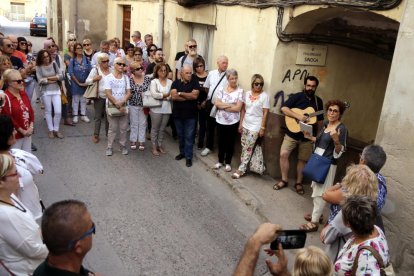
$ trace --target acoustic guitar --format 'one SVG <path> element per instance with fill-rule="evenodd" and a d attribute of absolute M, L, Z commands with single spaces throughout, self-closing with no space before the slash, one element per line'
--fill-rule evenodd
<path fill-rule="evenodd" d="M 299 114 L 308 116 L 309 119 L 306 123 L 311 125 L 316 123 L 317 121 L 316 115 L 317 116 L 324 113 L 324 109 L 316 112 L 315 111 L 313 107 L 307 107 L 306 109 L 292 108 L 291 110 L 294 112 Z M 285 115 L 285 122 L 287 127 L 289 131 L 293 133 L 297 133 L 301 131 L 300 129 L 299 120 L 296 119 Z"/>

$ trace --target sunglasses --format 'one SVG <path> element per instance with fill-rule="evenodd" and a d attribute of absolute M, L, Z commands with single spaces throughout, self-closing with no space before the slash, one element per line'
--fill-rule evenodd
<path fill-rule="evenodd" d="M 2 178 L 13 177 L 18 176 L 18 173 L 16 169 L 16 172 L 8 175 L 6 175 Z"/>
<path fill-rule="evenodd" d="M 27 45 L 27 43 L 25 42 L 19 42 L 20 45 Z"/>
<path fill-rule="evenodd" d="M 120 62 L 116 63 L 119 67 L 120 66 L 124 67 L 127 65 L 124 63 L 118 63 Z"/>
<path fill-rule="evenodd" d="M 23 82 L 23 80 L 21 79 L 17 80 L 11 80 L 11 82 L 16 82 L 18 84 L 22 84 Z"/>
<path fill-rule="evenodd" d="M 328 108 L 328 112 L 335 113 L 339 113 L 339 110 L 333 109 L 332 108 Z"/>
<path fill-rule="evenodd" d="M 195 67 L 197 68 L 204 67 L 204 65 L 202 64 L 200 64 Z"/>
<path fill-rule="evenodd" d="M 31 46 L 33 45 L 28 43 L 27 46 L 29 47 L 33 47 Z"/>
<path fill-rule="evenodd" d="M 83 50 L 83 48 L 79 47 L 77 47 L 76 50 Z"/>
<path fill-rule="evenodd" d="M 11 44 L 8 44 L 4 45 L 5 47 L 12 48 L 14 46 Z"/>
<path fill-rule="evenodd" d="M 91 228 L 81 235 L 81 237 L 77 239 L 70 241 L 68 248 L 71 249 L 74 245 L 77 242 L 87 237 L 88 236 L 96 233 L 96 228 L 94 223 L 93 222 Z"/>
<path fill-rule="evenodd" d="M 76 39 L 70 39 L 67 41 L 76 41 Z"/>
<path fill-rule="evenodd" d="M 261 83 L 256 82 L 255 84 L 254 82 L 254 86 L 259 86 L 263 87 L 264 85 L 264 83 L 259 82 Z"/>
<path fill-rule="evenodd" d="M 142 67 L 138 67 L 136 68 L 133 70 L 132 69 L 133 72 L 145 69 Z"/>
<path fill-rule="evenodd" d="M 188 46 L 188 48 L 193 49 L 197 48 L 197 45 L 192 45 Z"/>
<path fill-rule="evenodd" d="M 51 45 L 47 47 L 49 48 L 49 49 L 57 47 L 55 45 Z"/>
<path fill-rule="evenodd" d="M 102 60 L 101 63 L 108 63 L 110 61 L 108 60 Z"/>
<path fill-rule="evenodd" d="M 148 51 L 152 52 L 156 51 L 156 49 L 151 49 Z"/>
<path fill-rule="evenodd" d="M 83 46 L 90 46 L 92 44 L 85 44 L 87 43 L 83 44 Z"/>

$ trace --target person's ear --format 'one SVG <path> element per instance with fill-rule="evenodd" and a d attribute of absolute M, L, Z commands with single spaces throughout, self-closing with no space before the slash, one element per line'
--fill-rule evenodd
<path fill-rule="evenodd" d="M 76 242 L 74 246 L 74 250 L 76 253 L 77 254 L 81 255 L 83 253 L 83 249 L 81 245 L 82 240 L 80 240 Z"/>

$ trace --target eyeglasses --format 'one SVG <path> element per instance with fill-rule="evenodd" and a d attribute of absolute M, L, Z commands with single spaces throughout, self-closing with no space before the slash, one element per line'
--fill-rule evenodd
<path fill-rule="evenodd" d="M 83 46 L 90 46 L 91 44 L 84 43 Z"/>
<path fill-rule="evenodd" d="M 81 237 L 77 239 L 70 241 L 69 245 L 68 246 L 69 250 L 70 249 L 74 246 L 74 244 L 77 242 L 87 237 L 88 236 L 96 233 L 96 228 L 94 223 L 93 222 L 91 228 L 81 235 Z"/>
<path fill-rule="evenodd" d="M 76 41 L 76 39 L 68 39 L 68 41 Z"/>
<path fill-rule="evenodd" d="M 47 47 L 50 49 L 56 47 L 56 45 L 51 45 Z"/>
<path fill-rule="evenodd" d="M 108 60 L 101 60 L 101 63 L 108 63 L 110 61 Z"/>
<path fill-rule="evenodd" d="M 197 68 L 204 67 L 204 65 L 202 64 L 200 64 L 195 67 Z"/>
<path fill-rule="evenodd" d="M 161 72 L 164 73 L 168 71 L 166 69 L 162 69 L 157 72 Z"/>
<path fill-rule="evenodd" d="M 83 48 L 81 47 L 77 47 L 76 50 L 83 50 Z"/>
<path fill-rule="evenodd" d="M 6 175 L 2 178 L 13 177 L 18 176 L 18 174 L 17 169 L 15 173 L 8 174 L 10 175 Z"/>
<path fill-rule="evenodd" d="M 119 67 L 120 66 L 124 67 L 127 65 L 124 63 L 118 63 L 120 62 L 116 63 Z"/>
<path fill-rule="evenodd" d="M 328 112 L 335 113 L 339 113 L 339 110 L 330 108 L 328 108 Z"/>
<path fill-rule="evenodd" d="M 197 48 L 197 45 L 189 45 L 188 48 L 193 49 Z"/>
<path fill-rule="evenodd" d="M 255 85 L 253 86 L 259 86 L 263 87 L 264 85 L 264 83 L 259 82 L 261 83 L 257 82 L 253 84 Z"/>
<path fill-rule="evenodd" d="M 22 84 L 23 82 L 23 80 L 21 79 L 17 80 L 12 80 L 9 82 L 16 82 L 18 84 Z"/>
<path fill-rule="evenodd" d="M 14 46 L 11 44 L 8 44 L 4 45 L 5 47 L 12 48 Z"/>

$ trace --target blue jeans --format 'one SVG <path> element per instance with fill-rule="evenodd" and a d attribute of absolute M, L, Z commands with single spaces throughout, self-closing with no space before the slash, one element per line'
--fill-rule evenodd
<path fill-rule="evenodd" d="M 190 161 L 193 157 L 193 148 L 194 138 L 195 128 L 196 118 L 186 119 L 174 118 L 174 120 L 179 140 L 179 144 L 180 154 L 184 155 L 186 159 L 190 159 Z"/>

